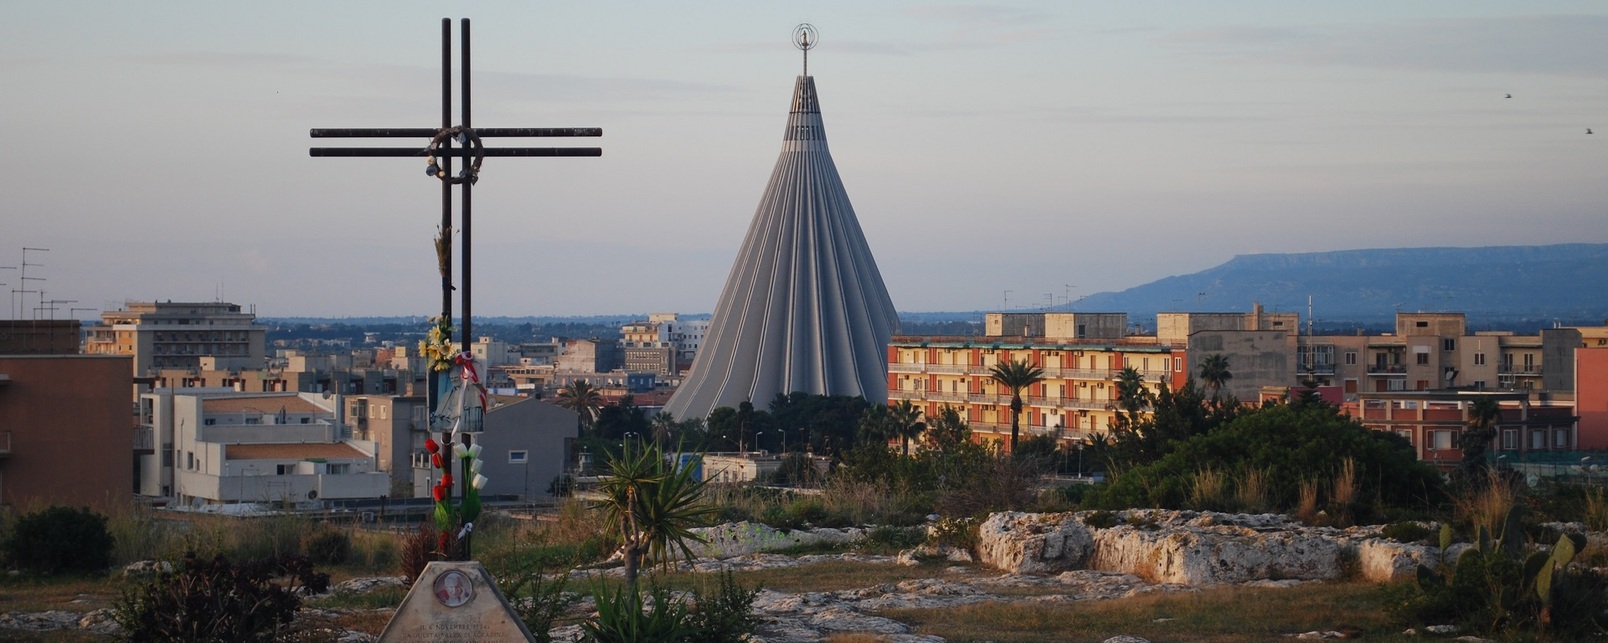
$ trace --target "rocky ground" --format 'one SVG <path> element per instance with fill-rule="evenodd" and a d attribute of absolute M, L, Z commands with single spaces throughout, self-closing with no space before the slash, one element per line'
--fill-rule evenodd
<path fill-rule="evenodd" d="M 1143 510 L 1104 515 L 997 513 L 980 526 L 975 563 L 970 551 L 928 546 L 889 557 L 851 553 L 789 556 L 764 551 L 804 545 L 849 543 L 865 535 L 862 530 L 796 530 L 784 533 L 747 522 L 710 528 L 698 560 L 682 567 L 697 572 L 748 571 L 838 562 L 889 567 L 924 564 L 934 570 L 929 577 L 839 591 L 813 592 L 761 591 L 753 605 L 761 620 L 757 640 L 777 643 L 814 642 L 838 633 L 866 633 L 888 641 L 942 641 L 940 637 L 916 634 L 907 625 L 875 614 L 889 608 L 940 608 L 988 602 L 1065 602 L 1117 599 L 1155 592 L 1192 592 L 1201 587 L 1229 585 L 1284 586 L 1337 578 L 1348 560 L 1358 562 L 1362 576 L 1382 581 L 1400 577 L 1421 562 L 1433 564 L 1440 556 L 1434 547 L 1386 542 L 1371 527 L 1342 530 L 1305 527 L 1276 515 L 1243 515 Z M 70 630 L 109 635 L 117 629 L 106 606 L 87 599 L 80 610 L 0 614 L 0 628 L 34 631 Z M 370 641 L 375 634 L 333 626 L 357 610 L 304 609 L 300 621 L 318 640 Z M 331 591 L 360 594 L 403 584 L 400 577 L 350 579 Z M 558 640 L 579 640 L 579 627 L 570 625 L 553 631 Z M 1295 638 L 1339 638 L 1338 632 L 1289 633 Z M 369 614 L 368 622 L 383 622 L 383 615 Z M 581 614 L 590 610 L 589 602 L 576 605 Z M 618 569 L 576 573 L 614 573 Z"/>

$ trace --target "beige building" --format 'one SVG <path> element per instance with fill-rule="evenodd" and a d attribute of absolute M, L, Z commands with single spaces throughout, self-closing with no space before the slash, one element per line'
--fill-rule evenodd
<path fill-rule="evenodd" d="M 158 369 L 200 370 L 203 355 L 227 359 L 233 368 L 258 367 L 265 363 L 266 327 L 256 323 L 254 314 L 242 311 L 239 305 L 220 302 L 170 302 L 125 302 L 124 309 L 102 312 L 100 323 L 88 327 L 83 351 L 88 354 L 133 356 L 133 375 L 137 378 L 149 377 Z"/>

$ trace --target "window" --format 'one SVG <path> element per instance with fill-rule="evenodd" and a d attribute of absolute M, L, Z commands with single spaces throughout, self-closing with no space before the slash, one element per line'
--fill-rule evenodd
<path fill-rule="evenodd" d="M 276 465 L 276 475 L 288 475 L 292 473 L 294 465 L 278 464 L 280 465 Z"/>
<path fill-rule="evenodd" d="M 1446 450 L 1452 448 L 1453 431 L 1432 431 L 1431 435 L 1433 442 L 1432 449 L 1439 450 Z"/>
<path fill-rule="evenodd" d="M 1565 429 L 1556 429 L 1555 431 L 1554 448 L 1566 448 L 1568 445 L 1568 431 Z"/>
<path fill-rule="evenodd" d="M 511 450 L 508 454 L 508 462 L 511 464 L 524 464 L 528 462 L 528 450 Z"/>
<path fill-rule="evenodd" d="M 1453 338 L 1443 338 L 1443 343 L 1442 341 L 1444 351 L 1452 351 L 1456 350 L 1456 340 Z"/>
<path fill-rule="evenodd" d="M 193 452 L 186 452 L 187 458 L 187 463 L 186 468 L 193 470 L 196 468 L 196 463 Z"/>
<path fill-rule="evenodd" d="M 351 463 L 343 463 L 341 464 L 331 464 L 327 465 L 326 473 L 329 475 L 346 475 L 351 473 Z"/>
<path fill-rule="evenodd" d="M 1504 430 L 1502 437 L 1502 449 L 1507 450 L 1515 450 L 1519 448 L 1518 430 Z"/>
<path fill-rule="evenodd" d="M 216 423 L 216 418 L 204 418 L 203 423 L 204 426 L 214 426 Z"/>
<path fill-rule="evenodd" d="M 1486 365 L 1486 358 L 1485 354 L 1481 352 L 1474 355 L 1474 365 Z"/>
<path fill-rule="evenodd" d="M 1357 365 L 1357 352 L 1353 351 L 1349 351 L 1345 353 L 1345 364 L 1350 365 Z"/>
<path fill-rule="evenodd" d="M 1418 365 L 1427 365 L 1429 362 L 1429 357 L 1428 353 L 1416 353 L 1415 356 L 1415 363 Z"/>
<path fill-rule="evenodd" d="M 1415 321 L 1415 328 L 1427 328 L 1429 325 L 1427 321 Z"/>
<path fill-rule="evenodd" d="M 1182 372 L 1182 358 L 1174 357 L 1173 360 L 1173 372 Z"/>
<path fill-rule="evenodd" d="M 1545 448 L 1545 435 L 1543 431 L 1531 431 L 1531 444 L 1530 448 L 1533 450 L 1540 450 Z"/>

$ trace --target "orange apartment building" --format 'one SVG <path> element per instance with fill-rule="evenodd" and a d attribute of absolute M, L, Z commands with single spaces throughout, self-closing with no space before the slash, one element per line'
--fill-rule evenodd
<path fill-rule="evenodd" d="M 1135 368 L 1152 387 L 1163 380 L 1174 386 L 1182 382 L 1186 372 L 1185 347 L 1159 343 L 1154 336 L 1127 337 L 1125 313 L 989 313 L 985 318 L 985 337 L 894 337 L 888 349 L 890 403 L 909 399 L 928 416 L 935 416 L 947 405 L 959 410 L 980 440 L 1009 441 L 1011 393 L 992 380 L 988 373 L 995 364 L 1022 359 L 1044 371 L 1045 380 L 1023 391 L 1022 436 L 1050 435 L 1066 441 L 1078 441 L 1091 434 L 1108 432 L 1118 411 L 1114 380 L 1125 367 Z"/>
<path fill-rule="evenodd" d="M 1347 404 L 1344 410 L 1365 426 L 1377 430 L 1393 432 L 1409 441 L 1421 460 L 1433 463 L 1442 468 L 1453 468 L 1460 462 L 1463 454 L 1458 444 L 1459 435 L 1470 423 L 1473 402 L 1481 397 L 1498 401 L 1501 413 L 1489 451 L 1493 458 L 1505 453 L 1519 455 L 1541 452 L 1574 451 L 1583 448 L 1576 437 L 1574 409 L 1570 406 L 1539 403 L 1525 392 L 1436 391 L 1361 393 L 1357 402 Z"/>

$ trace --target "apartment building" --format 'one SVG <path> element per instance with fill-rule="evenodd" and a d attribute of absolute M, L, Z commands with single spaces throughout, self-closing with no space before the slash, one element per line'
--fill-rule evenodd
<path fill-rule="evenodd" d="M 345 420 L 341 396 L 306 393 L 239 393 L 229 389 L 158 389 L 140 397 L 139 416 L 142 426 L 150 428 L 156 441 L 156 450 L 139 458 L 137 468 L 139 495 L 172 498 L 186 506 L 249 503 L 294 502 L 301 506 L 318 506 L 329 500 L 378 498 L 389 493 L 389 477 L 378 468 L 375 442 L 354 439 Z"/>
<path fill-rule="evenodd" d="M 1498 455 L 1505 453 L 1515 455 L 1543 452 L 1573 451 L 1582 448 L 1577 438 L 1572 406 L 1539 403 L 1527 392 L 1443 391 L 1361 392 L 1356 402 L 1346 404 L 1345 410 L 1365 426 L 1377 430 L 1393 432 L 1409 441 L 1420 459 L 1443 468 L 1455 467 L 1461 461 L 1463 453 L 1458 443 L 1460 434 L 1471 424 L 1474 401 L 1486 398 L 1499 404 L 1500 413 L 1490 451 Z"/>
<path fill-rule="evenodd" d="M 1186 371 L 1185 347 L 1158 343 L 1154 336 L 1126 336 L 1126 313 L 987 313 L 984 337 L 894 337 L 888 347 L 888 386 L 890 403 L 907 400 L 917 404 L 928 415 L 937 415 L 945 405 L 958 409 L 980 439 L 1009 441 L 1011 392 L 991 380 L 990 369 L 997 364 L 1023 359 L 1044 371 L 1046 380 L 1023 391 L 1022 436 L 1050 435 L 1067 441 L 1109 431 L 1119 411 L 1114 381 L 1125 367 L 1137 369 L 1148 385 L 1181 383 Z"/>
<path fill-rule="evenodd" d="M 1469 331 L 1464 313 L 1412 312 L 1396 314 L 1394 333 L 1368 336 L 1300 336 L 1296 357 L 1298 379 L 1314 381 L 1319 385 L 1339 387 L 1347 400 L 1354 401 L 1360 393 L 1419 391 L 1448 389 L 1546 391 L 1543 375 L 1543 337 L 1539 335 L 1519 335 L 1506 331 Z"/>
<path fill-rule="evenodd" d="M 133 356 L 133 376 L 148 377 L 157 369 L 200 370 L 203 355 L 237 360 L 236 365 L 260 366 L 265 363 L 266 327 L 255 322 L 255 314 L 243 311 L 239 305 L 221 302 L 125 302 L 123 309 L 103 312 L 99 323 L 89 326 L 83 352 L 88 354 Z"/>

